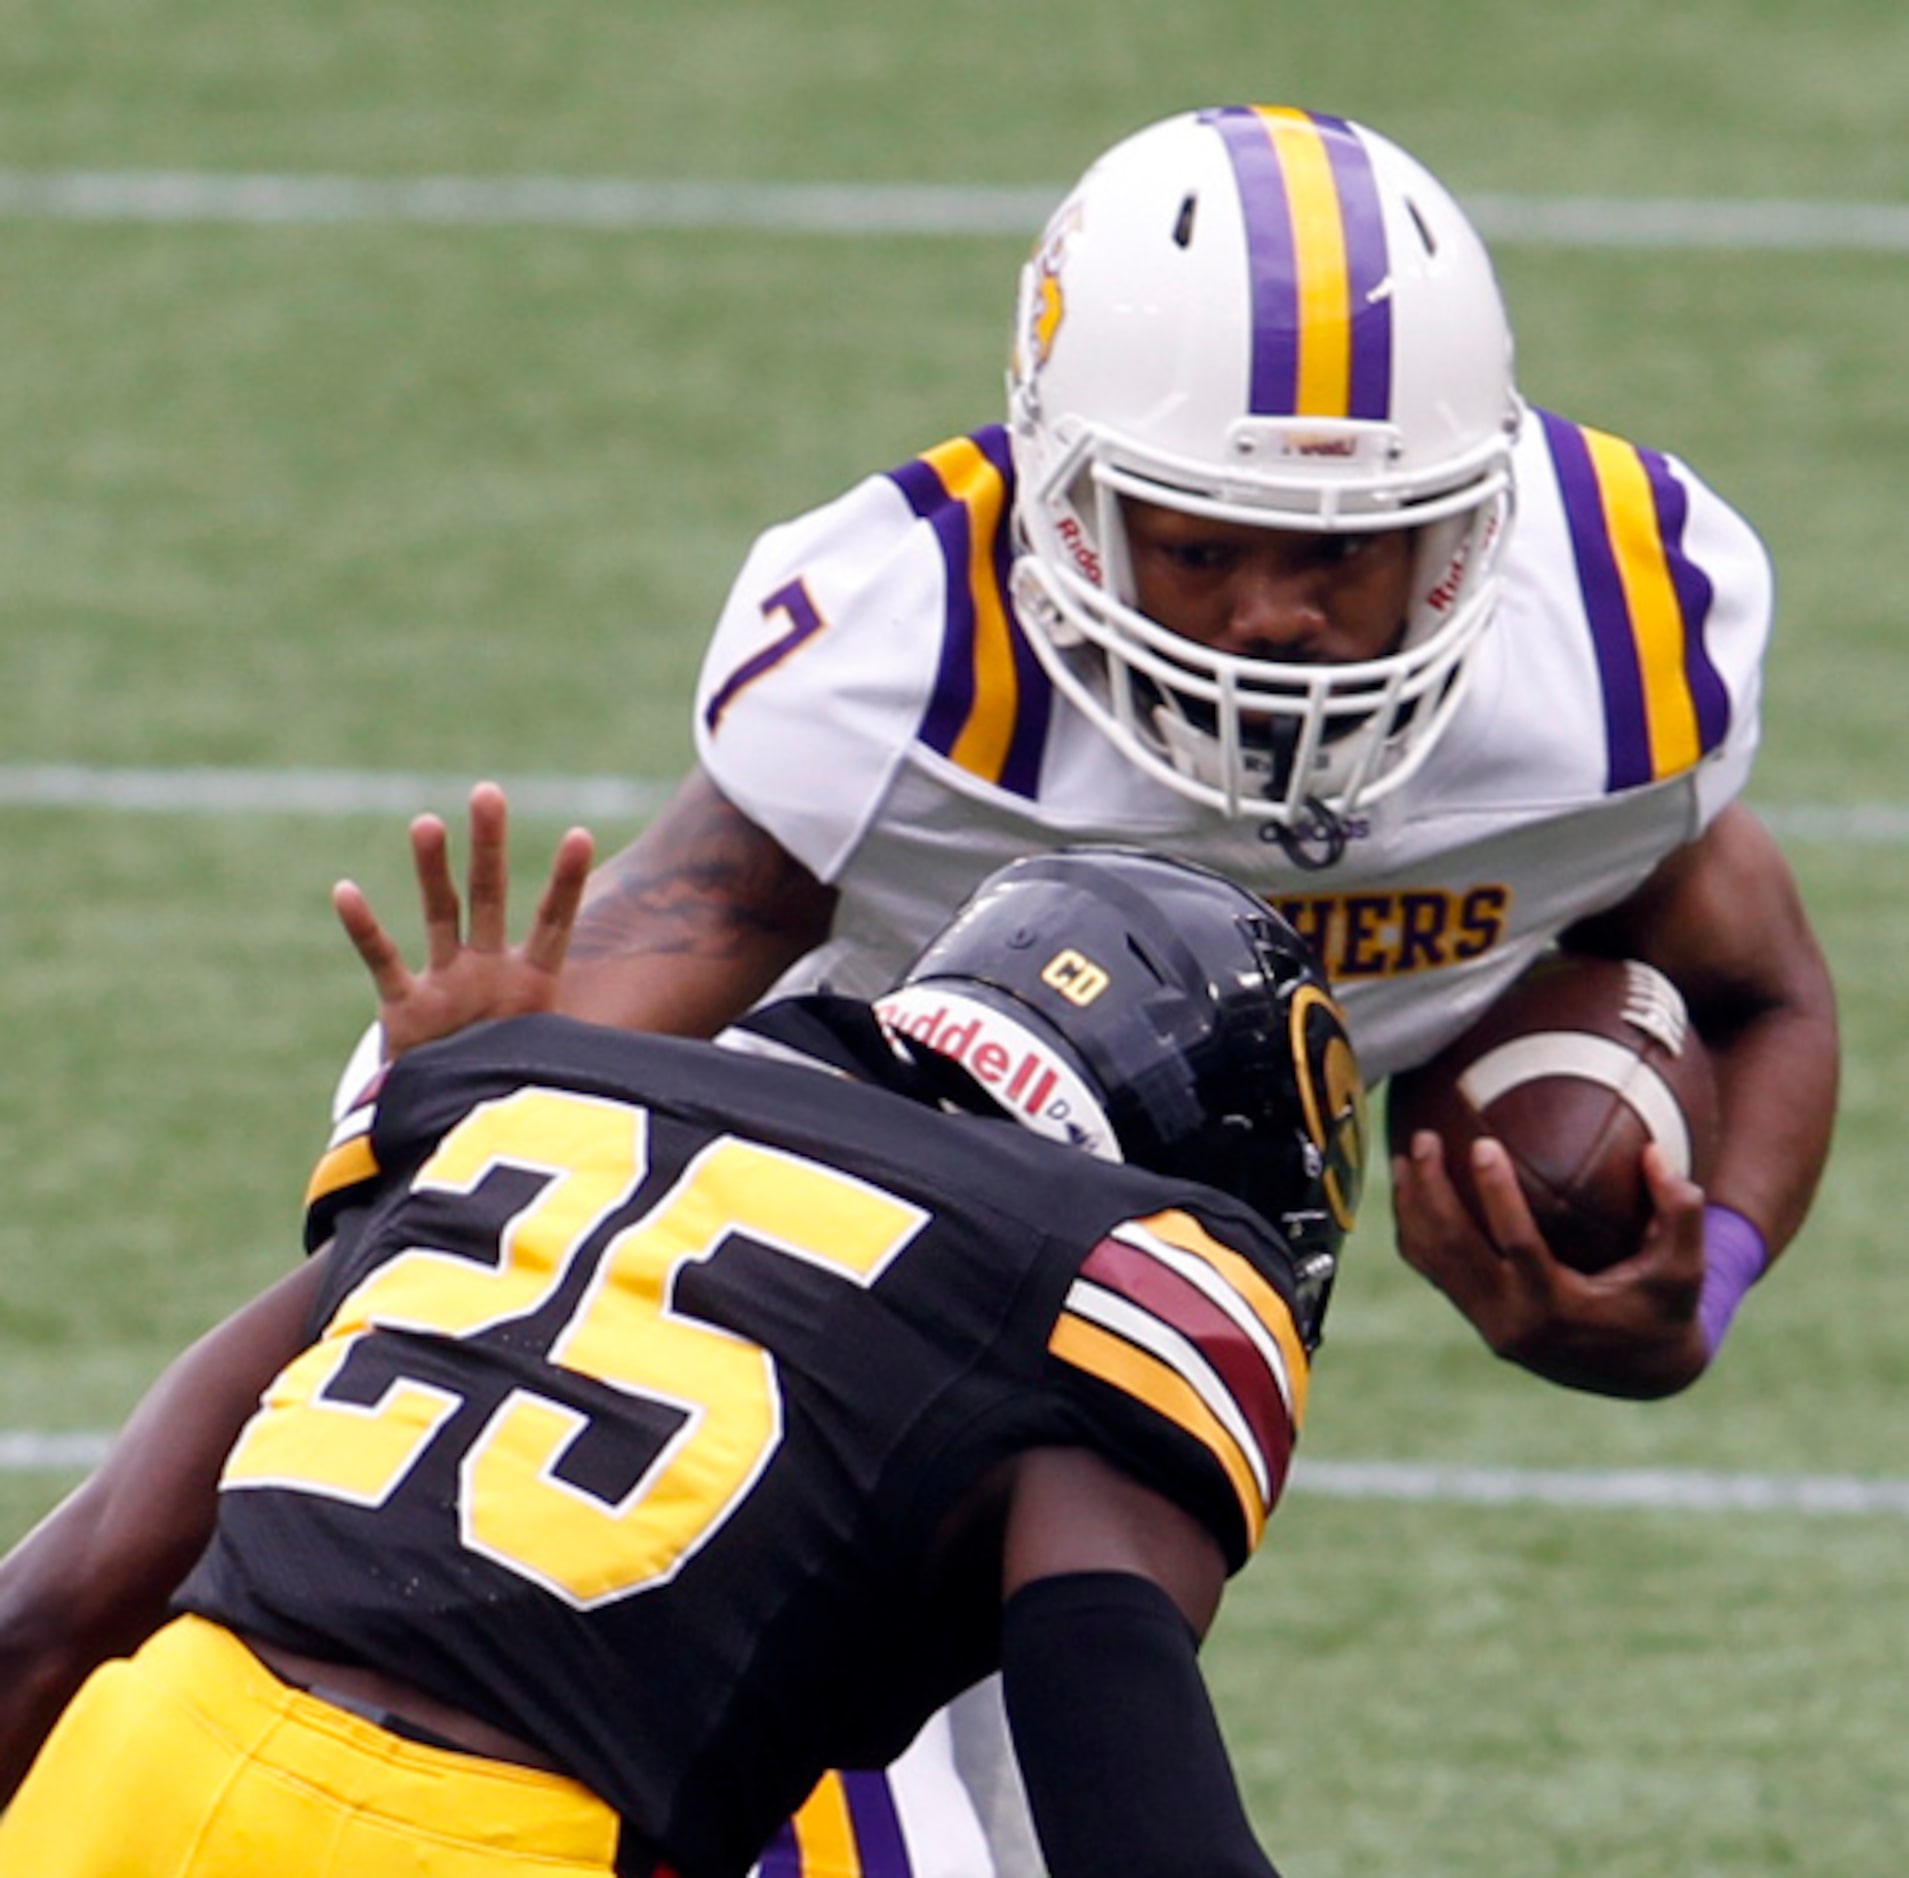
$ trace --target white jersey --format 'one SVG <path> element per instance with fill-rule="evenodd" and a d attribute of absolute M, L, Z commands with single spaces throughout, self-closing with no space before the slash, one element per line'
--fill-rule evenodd
<path fill-rule="evenodd" d="M 1272 825 L 1198 806 L 1135 768 L 1052 686 L 1024 639 L 1007 596 L 1013 476 L 1000 427 L 950 442 L 759 538 L 739 575 L 706 658 L 695 707 L 699 760 L 726 797 L 841 895 L 832 936 L 776 987 L 883 990 L 979 880 L 1012 857 L 1079 841 L 1146 845 L 1211 865 L 1265 897 L 1319 946 L 1370 1081 L 1423 1059 L 1466 1026 L 1564 926 L 1624 899 L 1743 788 L 1757 742 L 1760 672 L 1773 606 L 1768 558 L 1750 527 L 1678 461 L 1534 411 L 1517 446 L 1518 505 L 1504 559 L 1502 596 L 1448 730 L 1413 780 L 1350 820 L 1341 857 L 1289 853 Z"/>

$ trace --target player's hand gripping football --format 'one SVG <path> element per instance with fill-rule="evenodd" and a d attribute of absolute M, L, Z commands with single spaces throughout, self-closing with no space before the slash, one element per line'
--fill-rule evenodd
<path fill-rule="evenodd" d="M 1472 1178 L 1489 1225 L 1489 1238 L 1471 1218 L 1446 1172 L 1438 1136 L 1422 1130 L 1393 1164 L 1393 1200 L 1399 1250 L 1405 1261 L 1451 1298 L 1495 1353 L 1563 1386 L 1609 1395 L 1644 1398 L 1672 1394 L 1691 1383 L 1706 1365 L 1706 1351 L 1696 1313 L 1704 1275 L 1704 1192 L 1674 1173 L 1655 1144 L 1644 1149 L 1644 1168 L 1656 1210 L 1637 1253 L 1593 1274 L 1579 1273 L 1553 1256 L 1537 1226 L 1506 1152 L 1493 1140 L 1473 1145 Z"/>
<path fill-rule="evenodd" d="M 410 839 L 426 934 L 426 954 L 423 972 L 414 974 L 355 882 L 343 880 L 333 889 L 333 907 L 377 988 L 386 1060 L 476 1022 L 550 1009 L 594 852 L 589 831 L 573 827 L 562 838 L 523 943 L 508 945 L 507 803 L 503 790 L 493 782 L 475 785 L 469 800 L 468 926 L 451 870 L 446 826 L 436 815 L 420 815 L 411 824 Z"/>

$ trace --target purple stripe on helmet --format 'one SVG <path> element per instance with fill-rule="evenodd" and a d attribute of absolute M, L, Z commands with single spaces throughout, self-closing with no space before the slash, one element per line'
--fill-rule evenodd
<path fill-rule="evenodd" d="M 1391 415 L 1392 379 L 1392 300 L 1387 288 L 1390 265 L 1382 205 L 1370 154 L 1352 126 L 1341 119 L 1316 114 L 1312 120 L 1320 134 L 1337 185 L 1346 257 L 1351 356 L 1348 417 L 1383 421 Z"/>
<path fill-rule="evenodd" d="M 1638 451 L 1649 481 L 1667 563 L 1684 626 L 1684 669 L 1697 726 L 1700 748 L 1707 753 L 1719 747 L 1728 732 L 1731 712 L 1728 691 L 1707 650 L 1703 634 L 1715 596 L 1710 578 L 1685 552 L 1683 543 L 1689 508 L 1688 493 L 1661 454 L 1647 450 Z"/>
<path fill-rule="evenodd" d="M 840 1774 L 853 1828 L 862 1878 L 911 1878 L 912 1870 L 906 1843 L 887 1775 L 879 1770 L 850 1770 Z"/>
<path fill-rule="evenodd" d="M 1233 165 L 1247 237 L 1253 332 L 1248 409 L 1259 415 L 1290 415 L 1296 407 L 1299 379 L 1298 269 L 1284 175 L 1263 119 L 1250 107 L 1226 107 L 1205 113 L 1201 119 L 1220 134 Z"/>
<path fill-rule="evenodd" d="M 1607 743 L 1607 791 L 1615 791 L 1651 781 L 1654 777 L 1642 683 L 1630 613 L 1606 523 L 1600 486 L 1585 438 L 1577 426 L 1550 413 L 1538 412 L 1557 472 L 1603 692 Z"/>

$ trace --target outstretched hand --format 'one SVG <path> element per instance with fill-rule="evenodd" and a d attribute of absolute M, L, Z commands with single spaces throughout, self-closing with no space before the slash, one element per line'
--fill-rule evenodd
<path fill-rule="evenodd" d="M 1671 1394 L 1690 1384 L 1707 1359 L 1697 1310 L 1704 1270 L 1703 1190 L 1673 1171 L 1661 1148 L 1652 1143 L 1642 1153 L 1655 1212 L 1638 1252 L 1598 1273 L 1582 1274 L 1556 1259 L 1537 1227 L 1502 1143 L 1483 1140 L 1472 1147 L 1471 1176 L 1485 1213 L 1484 1230 L 1468 1214 L 1446 1171 L 1438 1136 L 1423 1130 L 1393 1163 L 1394 1210 L 1400 1256 L 1447 1295 L 1496 1354 L 1564 1386 L 1607 1395 L 1646 1398 Z"/>
<path fill-rule="evenodd" d="M 437 815 L 421 815 L 411 823 L 410 838 L 426 933 L 426 957 L 423 972 L 414 973 L 354 881 L 340 881 L 333 890 L 333 907 L 377 988 L 387 1060 L 476 1022 L 550 1009 L 594 852 L 589 831 L 574 827 L 562 837 L 525 939 L 514 948 L 508 942 L 507 802 L 503 791 L 495 782 L 475 785 L 469 799 L 468 929 L 451 870 L 446 825 Z"/>

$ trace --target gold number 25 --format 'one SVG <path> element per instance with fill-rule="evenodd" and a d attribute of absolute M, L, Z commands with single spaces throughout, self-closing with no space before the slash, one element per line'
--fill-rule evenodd
<path fill-rule="evenodd" d="M 682 1411 L 682 1424 L 634 1484 L 614 1501 L 564 1479 L 555 1471 L 590 1419 L 570 1404 L 526 1386 L 514 1387 L 471 1439 L 459 1462 L 457 1512 L 462 1543 L 580 1608 L 601 1604 L 668 1580 L 738 1507 L 774 1453 L 782 1433 L 782 1395 L 773 1357 L 743 1336 L 684 1312 L 673 1299 L 678 1275 L 736 1234 L 864 1286 L 872 1284 L 926 1223 L 923 1210 L 838 1169 L 757 1143 L 719 1136 L 696 1155 L 665 1194 L 609 1242 L 547 1352 L 549 1364 Z M 530 1316 L 554 1297 L 598 1227 L 633 1194 L 649 1169 L 648 1116 L 641 1108 L 573 1092 L 531 1087 L 474 1109 L 441 1143 L 413 1180 L 414 1191 L 470 1192 L 498 1168 L 543 1176 L 531 1199 L 501 1227 L 494 1264 L 414 1246 L 375 1270 L 344 1298 L 318 1341 L 281 1373 L 233 1450 L 222 1479 L 225 1489 L 283 1487 L 379 1508 L 394 1494 L 463 1401 L 451 1388 L 400 1376 L 371 1404 L 354 1403 L 329 1390 L 360 1341 L 378 1329 L 462 1340 Z"/>

